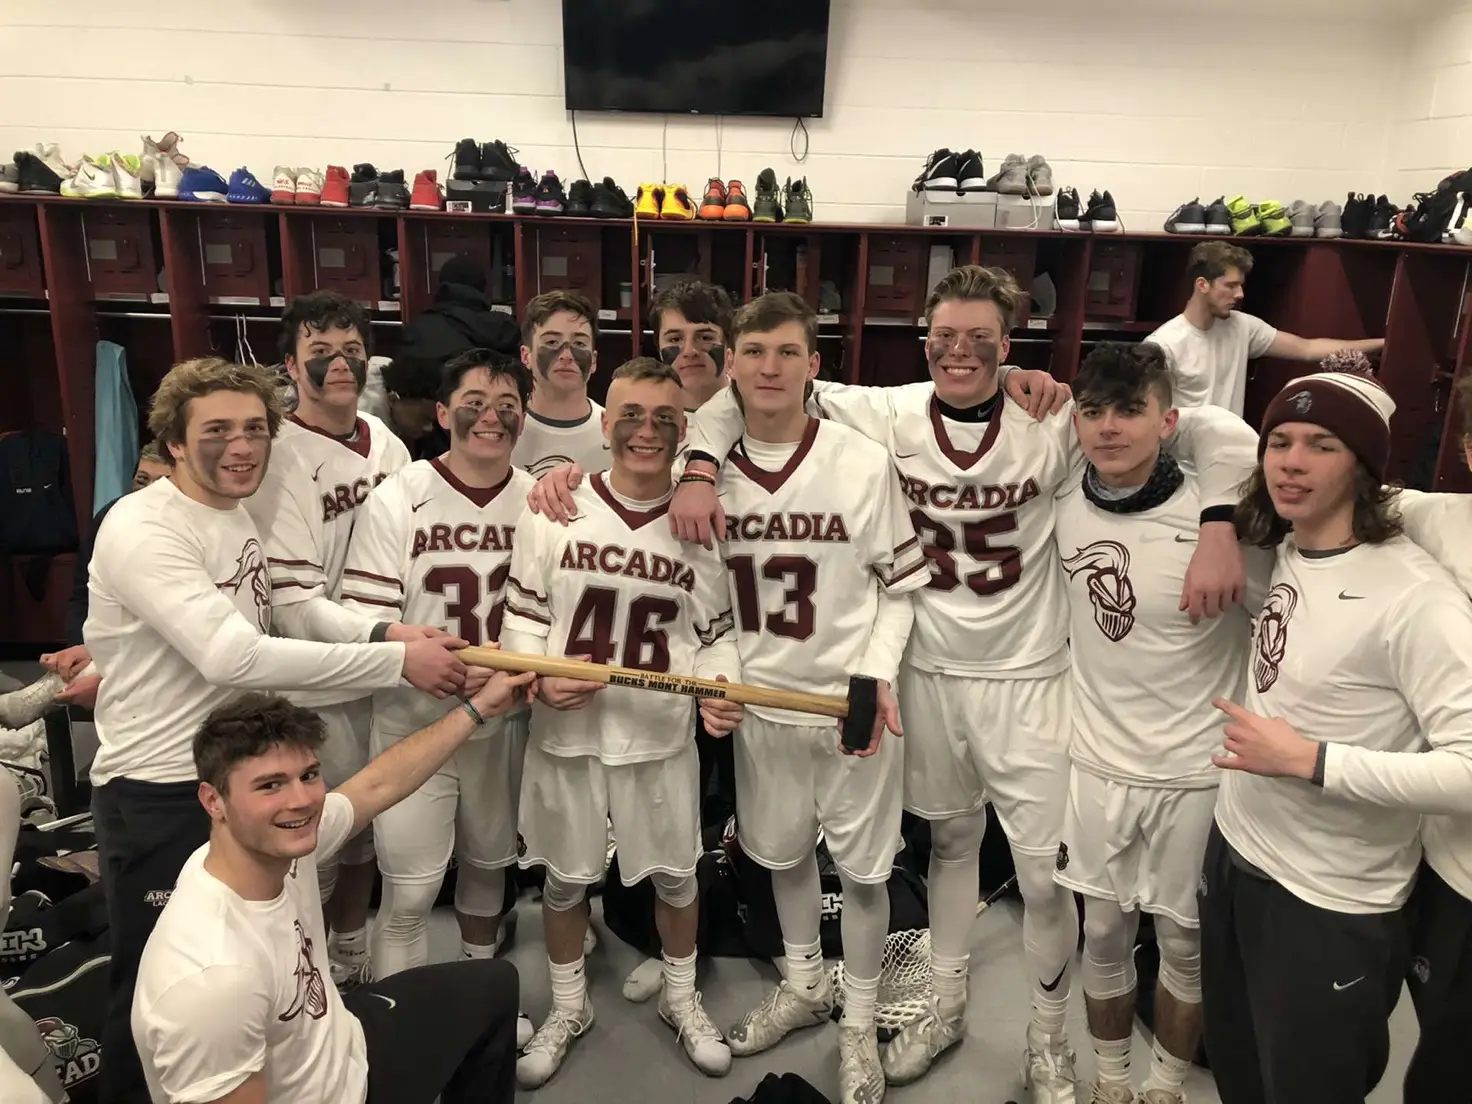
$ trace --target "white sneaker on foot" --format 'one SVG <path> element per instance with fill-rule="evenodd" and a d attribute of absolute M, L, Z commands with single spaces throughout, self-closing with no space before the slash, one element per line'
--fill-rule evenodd
<path fill-rule="evenodd" d="M 560 1011 L 554 1008 L 527 1044 L 516 1064 L 516 1078 L 519 1086 L 525 1089 L 537 1088 L 546 1083 L 559 1069 L 573 1041 L 585 1034 L 594 1024 L 594 1013 L 591 1001 L 586 998 L 581 1012 L 576 1014 Z"/>
<path fill-rule="evenodd" d="M 659 1017 L 676 1032 L 679 1041 L 695 1066 L 709 1076 L 723 1076 L 730 1071 L 732 1056 L 730 1048 L 703 1008 L 699 991 L 689 1003 L 674 1007 L 668 1002 L 667 990 L 662 992 L 658 1006 Z"/>
<path fill-rule="evenodd" d="M 1026 1083 L 1031 1087 L 1033 1104 L 1077 1104 L 1077 1078 L 1074 1066 L 1075 1059 L 1064 1038 L 1042 1041 L 1035 1038 L 1033 1032 L 1029 1030 L 1029 1045 L 1025 1055 L 1023 1075 Z"/>
<path fill-rule="evenodd" d="M 830 1020 L 833 1004 L 831 989 L 826 978 L 813 998 L 806 997 L 785 980 L 772 990 L 762 1004 L 742 1018 L 727 1034 L 732 1053 L 738 1056 L 749 1056 L 769 1049 L 795 1030 L 822 1025 Z"/>
<path fill-rule="evenodd" d="M 663 986 L 663 961 L 658 958 L 649 958 L 628 974 L 622 985 L 623 996 L 631 1002 L 642 1003 L 661 993 Z"/>
<path fill-rule="evenodd" d="M 0 728 L 15 730 L 24 729 L 39 719 L 54 706 L 56 697 L 66 686 L 59 673 L 49 671 L 41 678 L 22 688 L 0 695 Z"/>
<path fill-rule="evenodd" d="M 886 1084 L 879 1053 L 876 1033 L 873 1028 L 846 1027 L 840 1022 L 838 1044 L 840 1063 L 839 1070 L 840 1104 L 878 1104 L 884 1098 Z"/>
<path fill-rule="evenodd" d="M 1127 1084 L 1102 1082 L 1096 1081 L 1093 1085 L 1089 1104 L 1135 1104 L 1136 1096 L 1131 1086 Z"/>
<path fill-rule="evenodd" d="M 340 993 L 346 993 L 373 980 L 369 956 L 366 951 L 358 955 L 333 957 L 329 954 L 329 972 L 333 983 Z"/>
<path fill-rule="evenodd" d="M 1188 1104 L 1184 1093 L 1178 1094 L 1162 1089 L 1150 1089 L 1142 1092 L 1138 1099 L 1141 1104 Z"/>
<path fill-rule="evenodd" d="M 890 1084 L 903 1085 L 917 1081 L 928 1071 L 939 1056 L 964 1038 L 966 1025 L 964 1002 L 953 1016 L 943 1017 L 937 1001 L 933 1001 L 919 1018 L 909 1023 L 888 1042 L 881 1056 L 886 1079 Z"/>
<path fill-rule="evenodd" d="M 516 1044 L 518 1052 L 523 1051 L 530 1042 L 534 1035 L 534 1027 L 530 1019 L 524 1012 L 519 1010 L 517 1015 L 516 1034 Z"/>
<path fill-rule="evenodd" d="M 583 939 L 583 951 L 584 957 L 591 955 L 598 945 L 598 937 L 590 922 L 586 929 Z"/>

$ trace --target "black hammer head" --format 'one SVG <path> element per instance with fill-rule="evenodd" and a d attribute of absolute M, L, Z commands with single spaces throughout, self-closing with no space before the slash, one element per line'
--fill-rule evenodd
<path fill-rule="evenodd" d="M 870 743 L 877 712 L 877 683 L 875 679 L 863 676 L 851 676 L 848 697 L 849 712 L 843 721 L 841 743 L 845 753 L 850 754 L 867 749 Z"/>

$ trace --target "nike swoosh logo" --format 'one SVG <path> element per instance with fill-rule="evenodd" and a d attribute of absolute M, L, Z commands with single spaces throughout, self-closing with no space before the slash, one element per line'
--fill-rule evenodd
<path fill-rule="evenodd" d="M 1179 534 L 1176 534 L 1174 539 L 1176 543 L 1197 543 L 1196 538 L 1191 537 Z"/>
<path fill-rule="evenodd" d="M 369 993 L 368 995 L 376 997 L 386 1002 L 390 1009 L 396 1008 L 397 1001 L 381 993 Z"/>
<path fill-rule="evenodd" d="M 913 453 L 909 454 L 900 454 L 896 453 L 894 458 L 898 460 L 913 458 L 918 454 Z"/>
<path fill-rule="evenodd" d="M 1365 596 L 1353 595 L 1345 591 L 1341 591 L 1337 597 L 1341 600 L 1364 600 Z"/>
<path fill-rule="evenodd" d="M 611 447 L 608 443 L 604 443 L 602 447 L 604 451 L 611 451 Z"/>
<path fill-rule="evenodd" d="M 1333 983 L 1333 989 L 1336 991 L 1343 991 L 1355 985 L 1364 979 L 1363 975 L 1346 984 Z"/>
<path fill-rule="evenodd" d="M 1051 983 L 1041 982 L 1039 983 L 1045 992 L 1054 992 L 1058 987 L 1067 969 L 1066 964 Z"/>
<path fill-rule="evenodd" d="M 433 499 L 427 499 L 411 506 L 411 512 L 417 512 L 425 505 Z"/>

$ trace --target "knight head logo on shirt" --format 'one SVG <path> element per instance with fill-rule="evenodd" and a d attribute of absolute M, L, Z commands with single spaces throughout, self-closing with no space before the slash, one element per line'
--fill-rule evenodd
<path fill-rule="evenodd" d="M 315 963 L 312 954 L 314 942 L 306 933 L 300 921 L 293 921 L 298 945 L 294 974 L 296 982 L 295 996 L 287 1010 L 278 1016 L 279 1021 L 288 1022 L 305 1012 L 311 1019 L 321 1019 L 327 1013 L 327 994 L 322 975 Z"/>
<path fill-rule="evenodd" d="M 1253 674 L 1258 693 L 1266 693 L 1277 681 L 1286 649 L 1289 622 L 1296 607 L 1298 597 L 1294 587 L 1281 583 L 1271 588 L 1257 622 L 1253 656 Z"/>
<path fill-rule="evenodd" d="M 1312 409 L 1313 403 L 1312 393 L 1306 390 L 1298 392 L 1291 397 L 1289 401 L 1297 414 L 1306 414 Z"/>
<path fill-rule="evenodd" d="M 1094 621 L 1106 638 L 1115 643 L 1123 640 L 1134 626 L 1136 599 L 1128 574 L 1130 559 L 1128 550 L 1120 543 L 1113 541 L 1096 541 L 1063 560 L 1062 565 L 1071 578 L 1085 571 L 1085 586 L 1094 611 Z"/>
<path fill-rule="evenodd" d="M 227 579 L 216 584 L 221 592 L 232 592 L 253 600 L 258 627 L 262 633 L 268 632 L 270 625 L 270 586 L 266 563 L 259 542 L 250 538 L 243 546 L 238 558 L 235 572 Z"/>
<path fill-rule="evenodd" d="M 58 1017 L 44 1017 L 36 1021 L 36 1027 L 55 1061 L 65 1089 L 70 1090 L 98 1074 L 101 1062 L 101 1047 L 97 1040 L 83 1036 L 77 1027 Z"/>

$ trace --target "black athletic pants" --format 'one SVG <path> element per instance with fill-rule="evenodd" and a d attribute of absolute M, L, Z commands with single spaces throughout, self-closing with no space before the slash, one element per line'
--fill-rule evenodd
<path fill-rule="evenodd" d="M 1223 1104 L 1350 1104 L 1363 1101 L 1384 1074 L 1389 1054 L 1388 1018 L 1398 998 L 1409 960 L 1409 932 L 1405 911 L 1365 915 L 1334 912 L 1309 905 L 1269 878 L 1245 871 L 1231 859 L 1227 843 L 1214 824 L 1207 846 L 1199 903 L 1206 1050 Z"/>
<path fill-rule="evenodd" d="M 408 970 L 353 990 L 344 997 L 345 1006 L 362 1023 L 368 1060 L 368 1104 L 449 1104 L 509 1104 L 513 1100 L 519 982 L 515 968 L 506 961 L 491 959 L 437 964 Z"/>
<path fill-rule="evenodd" d="M 101 1041 L 104 1058 L 99 1077 L 100 1104 L 146 1104 L 149 1098 L 130 1027 L 131 1006 L 141 954 L 187 858 L 209 839 L 209 819 L 199 801 L 197 783 L 149 783 L 116 778 L 92 791 L 92 808 L 110 929 L 111 957 L 109 976 L 110 999 Z"/>
<path fill-rule="evenodd" d="M 1412 961 L 1408 982 L 1420 1026 L 1419 1042 L 1405 1079 L 1404 1104 L 1465 1104 L 1472 1093 L 1468 1086 L 1467 1060 L 1472 1051 L 1472 902 L 1455 891 L 1433 870 L 1423 863 L 1411 907 L 1413 919 Z"/>
<path fill-rule="evenodd" d="M 723 826 L 735 810 L 734 734 L 716 738 L 707 732 L 702 717 L 696 712 L 696 745 L 698 755 L 702 827 Z"/>

